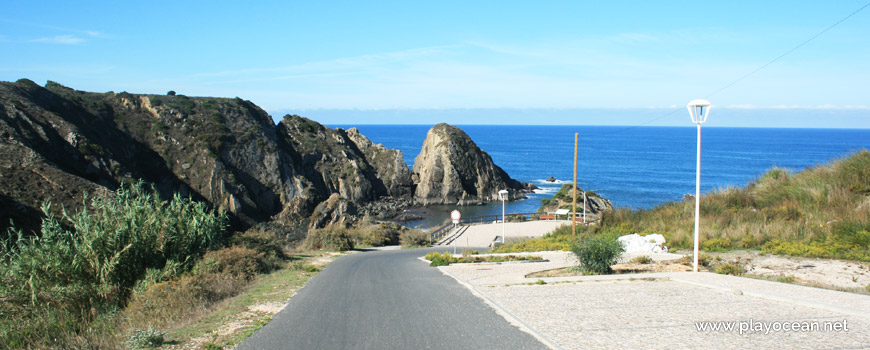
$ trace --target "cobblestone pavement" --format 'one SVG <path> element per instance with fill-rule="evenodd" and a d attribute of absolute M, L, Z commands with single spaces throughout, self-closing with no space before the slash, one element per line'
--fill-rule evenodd
<path fill-rule="evenodd" d="M 774 282 L 707 273 L 652 273 L 628 275 L 543 278 L 524 278 L 527 273 L 571 264 L 564 253 L 544 253 L 550 263 L 463 264 L 438 268 L 477 293 L 508 319 L 525 327 L 555 347 L 565 349 L 602 348 L 619 348 L 672 349 L 676 348 L 725 349 L 763 348 L 828 349 L 870 349 L 870 296 L 854 294 Z M 713 322 L 722 321 L 721 327 L 733 326 L 733 330 L 698 330 L 707 321 Z M 810 330 L 791 331 L 794 326 Z M 535 284 L 539 279 L 547 284 Z"/>

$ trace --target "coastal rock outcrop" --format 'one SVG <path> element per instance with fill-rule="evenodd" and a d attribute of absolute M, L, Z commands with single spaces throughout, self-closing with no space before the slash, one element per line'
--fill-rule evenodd
<path fill-rule="evenodd" d="M 613 210 L 613 205 L 609 200 L 592 191 L 585 191 L 581 188 L 578 188 L 577 197 L 577 208 L 578 216 L 582 215 L 584 202 L 583 198 L 584 192 L 586 196 L 586 213 L 588 221 L 596 221 L 604 211 Z M 572 209 L 572 205 L 574 190 L 572 184 L 563 184 L 559 191 L 550 199 L 546 199 L 542 200 L 542 205 L 537 212 L 546 213 L 552 213 L 559 209 Z"/>
<path fill-rule="evenodd" d="M 399 152 L 374 145 L 358 132 L 327 128 L 320 124 L 298 116 L 287 116 L 277 126 L 267 113 L 249 101 L 238 98 L 189 97 L 182 95 L 142 95 L 123 92 L 94 93 L 75 90 L 53 82 L 40 86 L 25 78 L 16 82 L 0 82 L 0 176 L 0 236 L 5 235 L 11 219 L 19 229 L 31 230 L 39 227 L 41 202 L 50 201 L 54 210 L 81 208 L 83 193 L 110 193 L 124 181 L 143 180 L 152 184 L 161 196 L 168 197 L 176 193 L 227 210 L 233 226 L 240 229 L 267 222 L 277 223 L 288 236 L 300 237 L 310 228 L 351 222 L 374 210 L 382 216 L 401 212 L 405 205 L 394 197 L 410 200 L 413 187 L 410 173 Z"/>
<path fill-rule="evenodd" d="M 412 203 L 474 205 L 498 200 L 497 191 L 507 188 L 510 200 L 524 198 L 523 193 L 534 189 L 512 179 L 460 129 L 441 123 L 431 129 L 412 172 L 404 161 L 402 152 L 373 143 L 356 129 L 333 129 L 297 115 L 286 115 L 277 125 L 269 114 L 251 102 L 236 98 L 188 97 L 180 94 L 152 95 L 107 92 L 101 93 L 78 91 L 50 81 L 44 87 L 24 78 L 16 82 L 0 82 L 0 183 L 0 238 L 7 233 L 10 221 L 26 231 L 38 229 L 41 219 L 40 204 L 51 201 L 53 211 L 81 209 L 84 193 L 111 193 L 124 182 L 141 180 L 153 185 L 158 194 L 167 198 L 177 194 L 226 210 L 235 229 L 243 229 L 255 225 L 267 225 L 292 238 L 300 238 L 312 229 L 333 225 L 349 226 L 365 216 L 382 220 L 415 218 L 406 210 Z"/>
<path fill-rule="evenodd" d="M 404 160 L 403 153 L 399 150 L 389 149 L 380 144 L 375 144 L 359 132 L 358 128 L 351 128 L 346 131 L 347 137 L 355 144 L 357 148 L 374 168 L 377 172 L 377 176 L 383 183 L 389 195 L 398 198 L 410 198 L 413 194 L 414 186 L 412 180 L 412 174 L 408 166 Z"/>
<path fill-rule="evenodd" d="M 414 201 L 421 205 L 443 204 L 464 205 L 476 205 L 499 200 L 498 190 L 508 190 L 508 200 L 524 199 L 523 190 L 527 187 L 522 183 L 510 178 L 502 169 L 494 164 L 489 154 L 479 148 L 464 131 L 454 126 L 441 123 L 430 129 L 424 142 L 421 152 L 415 159 L 413 170 L 416 186 Z"/>

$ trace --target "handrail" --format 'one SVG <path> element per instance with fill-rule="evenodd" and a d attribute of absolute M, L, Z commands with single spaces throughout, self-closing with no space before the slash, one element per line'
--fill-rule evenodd
<path fill-rule="evenodd" d="M 496 215 L 489 215 L 463 218 L 460 220 L 460 224 L 484 223 L 485 222 L 503 220 L 501 213 Z M 433 244 L 447 234 L 454 225 L 453 223 L 447 223 L 430 233 L 430 243 Z M 540 215 L 540 212 L 533 212 L 531 213 L 507 213 L 506 215 L 508 218 L 520 216 L 531 218 L 532 215 Z"/>
<path fill-rule="evenodd" d="M 455 225 L 452 223 L 448 223 L 441 227 L 430 233 L 430 244 L 433 244 L 446 235 L 446 233 Z"/>
<path fill-rule="evenodd" d="M 489 215 L 464 218 L 460 220 L 460 223 L 481 223 L 490 221 L 494 221 L 503 220 L 503 216 L 500 214 L 495 215 Z M 525 217 L 530 217 L 533 215 L 538 215 L 543 214 L 538 212 L 533 212 L 529 213 L 508 213 L 505 215 L 509 219 L 512 217 L 522 216 Z"/>

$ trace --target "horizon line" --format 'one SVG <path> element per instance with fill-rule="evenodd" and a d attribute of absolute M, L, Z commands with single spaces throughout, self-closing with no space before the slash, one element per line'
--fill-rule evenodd
<path fill-rule="evenodd" d="M 487 124 L 469 123 L 457 124 L 445 123 L 454 126 L 505 126 L 528 127 L 608 127 L 635 128 L 695 128 L 695 125 L 627 125 L 629 124 L 619 125 L 587 124 Z M 707 126 L 704 128 L 731 129 L 806 129 L 810 130 L 814 129 L 837 130 L 870 130 L 870 127 L 857 127 L 853 128 L 831 127 L 805 127 L 797 126 L 793 127 L 783 126 Z M 370 126 L 433 126 L 440 123 L 343 123 L 320 123 L 327 126 L 333 126 L 337 127 L 363 125 Z"/>
<path fill-rule="evenodd" d="M 585 110 L 611 110 L 615 111 L 634 110 L 651 110 L 685 108 L 682 106 L 667 106 L 631 107 L 402 107 L 380 108 L 360 108 L 356 107 L 348 108 L 331 107 L 297 108 L 290 107 L 266 110 L 269 112 L 281 112 L 292 110 L 307 112 L 308 111 L 349 111 L 366 112 L 389 111 L 458 111 L 481 110 L 535 110 L 558 111 Z M 768 106 L 746 105 L 710 106 L 718 109 L 741 110 L 810 110 L 833 111 L 870 111 L 870 105 L 827 105 L 808 106 L 794 105 L 774 105 Z"/>

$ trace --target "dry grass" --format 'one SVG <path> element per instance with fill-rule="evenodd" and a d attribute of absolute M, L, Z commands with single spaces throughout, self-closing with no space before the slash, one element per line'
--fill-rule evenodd
<path fill-rule="evenodd" d="M 739 249 L 760 249 L 770 253 L 801 256 L 835 258 L 870 261 L 870 152 L 863 150 L 848 157 L 794 174 L 782 169 L 774 168 L 742 189 L 730 187 L 701 196 L 701 227 L 700 234 L 701 248 L 708 251 Z M 582 235 L 603 235 L 610 237 L 634 233 L 659 233 L 665 236 L 670 247 L 689 248 L 693 243 L 694 201 L 666 203 L 648 210 L 620 209 L 604 214 L 599 225 L 584 228 Z M 498 251 L 511 251 L 547 249 L 566 249 L 570 244 L 570 230 L 562 229 L 542 238 L 502 247 Z"/>

